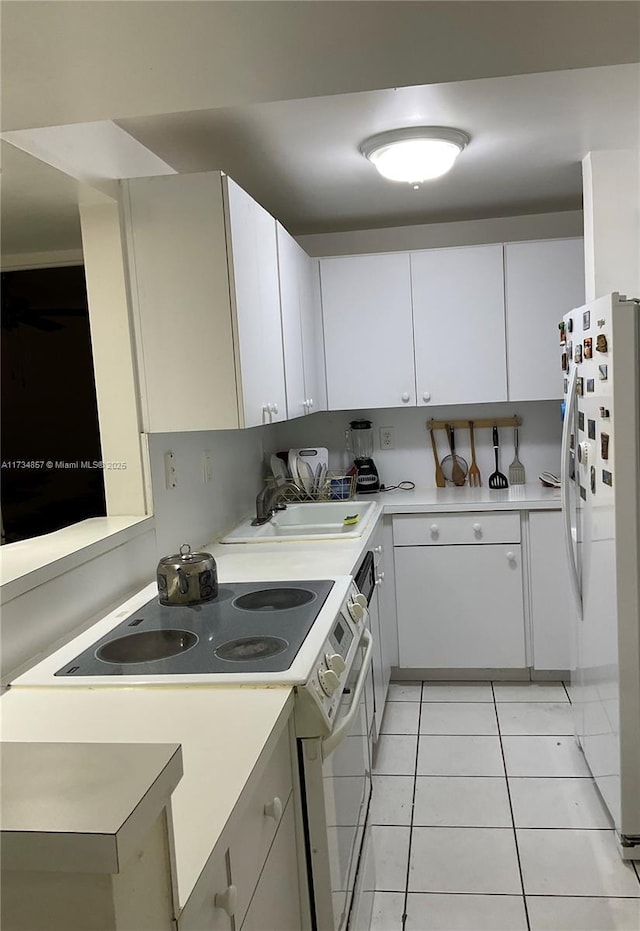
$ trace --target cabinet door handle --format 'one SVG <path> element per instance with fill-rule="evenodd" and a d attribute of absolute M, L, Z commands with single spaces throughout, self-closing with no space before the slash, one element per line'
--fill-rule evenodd
<path fill-rule="evenodd" d="M 429 392 L 425 391 L 423 394 L 423 401 L 425 402 L 429 402 L 431 398 L 431 396 Z"/>
<path fill-rule="evenodd" d="M 214 907 L 224 910 L 229 917 L 233 917 L 237 906 L 237 887 L 231 883 L 224 892 L 215 894 L 214 899 Z"/>
<path fill-rule="evenodd" d="M 514 552 L 510 551 L 509 551 L 504 555 L 506 555 L 506 559 L 511 562 L 515 560 L 515 556 Z"/>
<path fill-rule="evenodd" d="M 475 534 L 481 534 L 482 530 L 482 528 L 480 523 L 474 523 L 472 528 Z"/>
<path fill-rule="evenodd" d="M 278 413 L 278 405 L 275 403 L 269 405 L 269 409 L 270 413 L 277 415 Z"/>
<path fill-rule="evenodd" d="M 309 400 L 309 407 L 312 408 L 313 408 L 314 403 L 312 398 L 310 399 Z"/>
<path fill-rule="evenodd" d="M 410 395 L 408 392 L 404 392 L 402 395 L 402 401 L 406 403 L 407 402 L 410 400 Z"/>
<path fill-rule="evenodd" d="M 374 547 L 374 552 L 378 553 L 382 553 L 383 549 L 382 545 L 377 545 L 379 546 Z"/>
<path fill-rule="evenodd" d="M 434 523 L 430 527 L 430 531 L 433 536 L 438 535 L 439 531 L 439 529 L 438 525 Z"/>
<path fill-rule="evenodd" d="M 275 796 L 272 801 L 264 805 L 264 813 L 266 817 L 273 818 L 277 823 L 282 819 L 283 807 L 281 799 Z"/>

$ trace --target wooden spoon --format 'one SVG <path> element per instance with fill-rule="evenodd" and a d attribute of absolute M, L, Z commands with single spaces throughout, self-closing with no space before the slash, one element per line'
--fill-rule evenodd
<path fill-rule="evenodd" d="M 435 475 L 436 487 L 441 488 L 446 487 L 445 479 L 438 456 L 437 447 L 433 429 L 430 428 L 431 441 L 435 465 Z"/>

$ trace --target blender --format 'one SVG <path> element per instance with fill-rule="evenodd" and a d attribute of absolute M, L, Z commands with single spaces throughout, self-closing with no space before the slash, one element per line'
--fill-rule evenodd
<path fill-rule="evenodd" d="M 380 490 L 379 474 L 372 458 L 373 446 L 373 435 L 372 422 L 368 420 L 355 420 L 350 422 L 350 427 L 345 433 L 348 452 L 353 458 L 357 472 L 356 485 L 356 490 L 359 494 L 374 493 Z"/>

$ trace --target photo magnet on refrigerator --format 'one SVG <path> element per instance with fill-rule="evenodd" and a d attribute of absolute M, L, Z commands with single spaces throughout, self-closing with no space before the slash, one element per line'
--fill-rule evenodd
<path fill-rule="evenodd" d="M 607 338 L 605 334 L 599 334 L 596 339 L 596 349 L 598 352 L 605 353 L 608 351 L 608 347 Z"/>
<path fill-rule="evenodd" d="M 589 337 L 584 339 L 584 359 L 592 359 L 592 338 Z"/>

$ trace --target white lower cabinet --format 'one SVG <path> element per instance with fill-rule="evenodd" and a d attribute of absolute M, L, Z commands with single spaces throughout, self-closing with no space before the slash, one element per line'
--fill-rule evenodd
<path fill-rule="evenodd" d="M 536 669 L 551 670 L 570 670 L 573 665 L 571 642 L 572 619 L 575 611 L 568 586 L 569 569 L 566 560 L 561 511 L 537 511 L 529 513 L 530 562 L 529 570 L 533 650 L 533 665 Z"/>
<path fill-rule="evenodd" d="M 178 931 L 236 931 L 241 928 L 269 931 L 298 931 L 302 926 L 297 860 L 298 856 L 295 823 L 295 808 L 291 748 L 289 731 L 285 729 L 266 761 L 261 758 L 218 843 L 212 852 L 202 873 L 178 920 Z"/>
<path fill-rule="evenodd" d="M 406 545 L 395 545 L 394 552 L 400 667 L 424 669 L 509 669 L 526 667 L 523 586 L 519 522 L 519 514 L 497 515 L 495 526 L 491 513 L 457 515 L 416 515 L 415 519 L 404 516 L 394 520 L 394 541 L 405 540 Z M 475 543 L 453 542 L 465 537 L 466 532 Z M 396 535 L 396 520 L 401 523 Z M 411 524 L 413 519 L 416 525 L 412 533 Z M 496 536 L 505 542 L 494 542 Z"/>
<path fill-rule="evenodd" d="M 296 879 L 298 870 L 293 799 L 290 799 L 285 813 L 261 875 L 242 926 L 242 931 L 300 931 L 301 925 L 300 897 Z"/>

